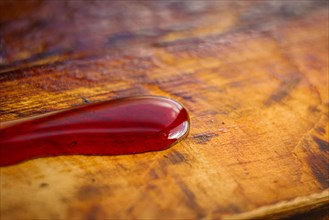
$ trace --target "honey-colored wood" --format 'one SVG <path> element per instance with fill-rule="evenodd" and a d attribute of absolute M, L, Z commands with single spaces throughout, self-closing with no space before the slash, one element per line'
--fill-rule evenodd
<path fill-rule="evenodd" d="M 314 208 L 328 206 L 329 200 L 328 110 L 329 106 L 328 79 L 328 1 L 273 1 L 89 1 L 0 1 L 1 32 L 0 115 L 2 123 L 98 101 L 136 95 L 158 95 L 172 98 L 182 103 L 189 111 L 191 119 L 191 130 L 188 138 L 168 150 L 135 155 L 109 156 L 64 156 L 35 159 L 16 165 L 0 168 L 0 219 L 222 219 L 280 218 L 308 212 Z"/>

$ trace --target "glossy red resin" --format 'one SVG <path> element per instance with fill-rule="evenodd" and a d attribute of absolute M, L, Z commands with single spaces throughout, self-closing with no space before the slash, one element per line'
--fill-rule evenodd
<path fill-rule="evenodd" d="M 159 97 L 145 96 L 147 97 L 135 97 L 103 102 L 61 112 L 48 116 L 36 119 L 32 119 L 22 123 L 5 128 L 0 130 L 0 166 L 5 166 L 14 164 L 29 159 L 48 156 L 81 154 L 86 155 L 110 155 L 133 154 L 151 151 L 163 150 L 171 146 L 181 140 L 188 134 L 189 128 L 189 117 L 187 111 L 178 103 L 170 99 Z"/>

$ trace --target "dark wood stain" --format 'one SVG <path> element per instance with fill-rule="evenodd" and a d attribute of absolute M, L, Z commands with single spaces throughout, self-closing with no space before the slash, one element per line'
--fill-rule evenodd
<path fill-rule="evenodd" d="M 81 200 L 87 200 L 101 195 L 103 191 L 104 187 L 100 186 L 86 185 L 80 188 L 77 193 L 77 198 Z"/>
<path fill-rule="evenodd" d="M 38 186 L 41 188 L 45 188 L 49 186 L 49 184 L 47 183 L 42 183 Z"/>
<path fill-rule="evenodd" d="M 159 176 L 156 171 L 155 169 L 151 169 L 149 172 L 149 175 L 151 179 L 158 179 L 159 177 Z"/>
<path fill-rule="evenodd" d="M 320 110 L 319 110 L 317 106 L 309 106 L 308 109 L 309 112 L 314 113 L 318 113 L 322 111 Z"/>
<path fill-rule="evenodd" d="M 32 77 L 34 77 L 42 75 L 47 75 L 53 73 L 59 73 L 53 70 L 57 68 L 55 68 L 55 65 L 47 64 L 48 65 L 43 65 L 32 67 L 22 68 L 18 70 L 14 70 L 6 72 L 1 73 L 0 76 L 0 81 L 1 83 L 4 82 L 16 80 L 24 78 L 24 79 Z"/>
<path fill-rule="evenodd" d="M 102 219 L 100 218 L 104 217 L 103 211 L 101 206 L 97 205 L 93 206 L 88 210 L 86 214 L 86 218 L 84 219 L 89 220 L 93 220 Z"/>
<path fill-rule="evenodd" d="M 310 211 L 306 212 L 307 211 L 303 211 L 294 215 L 292 215 L 288 216 L 280 219 L 285 220 L 328 220 L 329 212 L 329 204 L 324 204 L 326 205 L 321 205 L 315 208 Z"/>
<path fill-rule="evenodd" d="M 301 77 L 297 75 L 293 75 L 290 79 L 284 80 L 270 96 L 270 97 L 267 98 L 264 103 L 266 106 L 269 106 L 275 103 L 277 103 L 289 96 L 289 95 L 292 91 L 299 83 L 301 81 Z"/>
<path fill-rule="evenodd" d="M 172 152 L 168 155 L 169 159 L 170 160 L 172 164 L 177 164 L 184 163 L 186 160 L 185 156 L 181 153 L 175 150 L 172 151 L 174 152 Z"/>
<path fill-rule="evenodd" d="M 324 157 L 324 155 L 318 153 L 310 152 L 309 151 L 307 159 L 310 168 L 311 168 L 313 175 L 315 178 L 321 185 L 323 189 L 327 189 L 329 186 L 329 168 L 328 170 L 329 164 L 329 159 L 328 157 Z"/>
<path fill-rule="evenodd" d="M 326 141 L 319 138 L 315 136 L 313 136 L 313 140 L 317 143 L 318 146 L 321 151 L 329 152 L 329 142 Z"/>
<path fill-rule="evenodd" d="M 170 164 L 168 161 L 168 159 L 163 159 L 159 161 L 159 169 L 157 169 L 157 175 L 160 176 L 167 176 L 168 172 L 168 167 Z"/>
<path fill-rule="evenodd" d="M 173 92 L 175 93 L 171 93 L 174 95 L 184 99 L 185 100 L 189 101 L 194 103 L 195 101 L 193 97 L 193 96 L 190 95 L 186 92 Z"/>
<path fill-rule="evenodd" d="M 21 64 L 34 62 L 37 61 L 55 56 L 65 55 L 66 54 L 71 52 L 72 50 L 65 48 L 53 48 L 55 49 L 51 49 L 48 51 L 44 51 L 39 53 L 31 54 L 31 56 L 25 59 L 19 60 L 13 62 L 9 65 L 6 65 L 1 68 L 0 69 L 4 69 L 17 66 Z"/>
<path fill-rule="evenodd" d="M 325 129 L 321 127 L 319 127 L 315 129 L 319 134 L 325 134 Z"/>
<path fill-rule="evenodd" d="M 235 205 L 234 204 L 230 204 L 229 206 L 230 210 L 231 210 L 235 213 L 237 213 L 241 212 L 241 209 Z"/>
<path fill-rule="evenodd" d="M 205 217 L 205 213 L 202 207 L 197 203 L 195 194 L 192 192 L 184 182 L 177 178 L 176 177 L 176 182 L 185 197 L 185 203 L 189 208 L 195 212 L 196 212 L 197 218 L 200 219 L 204 217 Z"/>
<path fill-rule="evenodd" d="M 199 144 L 206 144 L 208 142 L 214 137 L 218 136 L 218 134 L 210 133 L 203 133 L 201 134 L 193 135 L 192 137 L 198 145 Z"/>

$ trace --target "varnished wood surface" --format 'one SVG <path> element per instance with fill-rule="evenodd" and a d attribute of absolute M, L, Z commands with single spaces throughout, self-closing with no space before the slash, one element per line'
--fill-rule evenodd
<path fill-rule="evenodd" d="M 2 123 L 93 102 L 135 95 L 159 95 L 172 98 L 182 103 L 190 111 L 191 129 L 188 139 L 168 150 L 135 155 L 111 156 L 63 156 L 37 159 L 1 169 L 0 219 L 210 219 L 222 219 L 276 218 L 305 215 L 314 209 L 324 210 L 329 203 L 328 108 L 328 1 L 320 1 L 94 1 L 0 1 L 0 34 L 1 38 L 0 57 L 0 118 Z"/>

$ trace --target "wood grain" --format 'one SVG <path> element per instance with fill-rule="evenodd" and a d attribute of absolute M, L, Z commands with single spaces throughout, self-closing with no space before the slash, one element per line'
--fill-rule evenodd
<path fill-rule="evenodd" d="M 1 169 L 0 219 L 209 219 L 226 219 L 279 218 L 307 212 L 315 208 L 329 206 L 328 110 L 329 106 L 328 81 L 328 1 L 276 1 L 139 1 L 23 1 L 1 1 L 0 8 L 1 30 L 0 69 L 0 119 L 4 122 L 104 100 L 136 95 L 159 95 L 172 98 L 182 103 L 190 111 L 191 129 L 188 139 L 168 150 L 135 155 L 111 156 L 63 156 L 37 159 Z"/>

